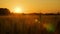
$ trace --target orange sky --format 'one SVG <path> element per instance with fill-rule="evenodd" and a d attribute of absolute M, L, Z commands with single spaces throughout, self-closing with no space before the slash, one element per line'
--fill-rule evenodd
<path fill-rule="evenodd" d="M 0 8 L 7 8 L 11 10 L 9 11 L 13 11 L 14 6 L 15 7 L 19 7 L 23 9 L 25 13 L 26 12 L 30 12 L 28 13 L 33 12 L 40 12 L 40 11 L 44 13 L 45 12 L 55 12 L 56 10 L 60 10 L 60 0 L 0 0 Z"/>

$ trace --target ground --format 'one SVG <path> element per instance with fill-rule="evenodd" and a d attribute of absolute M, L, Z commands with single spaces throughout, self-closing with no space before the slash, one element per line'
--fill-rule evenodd
<path fill-rule="evenodd" d="M 55 16 L 55 15 L 50 15 L 48 16 L 48 15 L 28 15 L 28 14 L 27 15 L 24 15 L 24 14 L 14 14 L 14 15 L 9 15 L 9 16 L 0 16 L 0 34 L 55 34 L 54 32 L 55 32 L 58 20 L 59 21 L 59 19 L 60 18 L 59 15 L 58 16 Z M 50 27 L 49 25 L 46 29 L 45 26 L 46 24 L 53 24 L 54 27 L 55 29 L 53 32 L 51 31 L 52 30 L 52 28 L 48 28 L 48 27 Z M 48 30 L 47 29 L 48 28 Z M 49 29 L 50 29 L 50 30 Z M 49 31 L 48 30 L 49 30 Z"/>

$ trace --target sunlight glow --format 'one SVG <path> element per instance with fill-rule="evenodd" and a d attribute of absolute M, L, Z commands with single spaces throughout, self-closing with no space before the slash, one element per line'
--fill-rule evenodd
<path fill-rule="evenodd" d="M 14 10 L 13 13 L 22 13 L 23 12 L 22 8 L 18 7 L 16 7 L 12 10 Z"/>

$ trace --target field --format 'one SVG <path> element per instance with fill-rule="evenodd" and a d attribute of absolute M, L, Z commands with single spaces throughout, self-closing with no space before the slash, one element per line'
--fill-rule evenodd
<path fill-rule="evenodd" d="M 16 13 L 15 15 L 9 15 L 9 16 L 0 16 L 0 34 L 55 34 L 55 30 L 56 30 L 57 25 L 60 19 L 60 15 L 28 15 L 28 14 L 24 15 L 22 13 L 21 15 L 17 15 Z M 53 24 L 54 25 L 54 29 L 55 29 L 54 32 L 50 31 L 48 27 L 48 30 L 45 28 L 45 24 Z M 48 25 L 47 25 L 48 26 Z M 49 31 L 48 30 L 49 30 Z"/>

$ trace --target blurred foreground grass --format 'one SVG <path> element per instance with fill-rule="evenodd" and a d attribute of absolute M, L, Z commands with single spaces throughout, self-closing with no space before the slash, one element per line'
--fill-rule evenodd
<path fill-rule="evenodd" d="M 59 16 L 55 16 L 49 15 L 51 16 L 41 15 L 11 15 L 9 16 L 0 16 L 0 34 L 53 34 L 55 32 L 48 32 L 46 28 L 42 27 L 44 26 L 42 25 L 46 23 L 47 25 L 49 23 L 54 25 L 55 27 L 54 28 L 56 29 L 57 22 L 58 22 L 60 17 Z M 53 30 L 50 28 L 49 28 L 49 29 Z M 49 27 L 49 26 L 48 25 L 48 27 Z"/>

